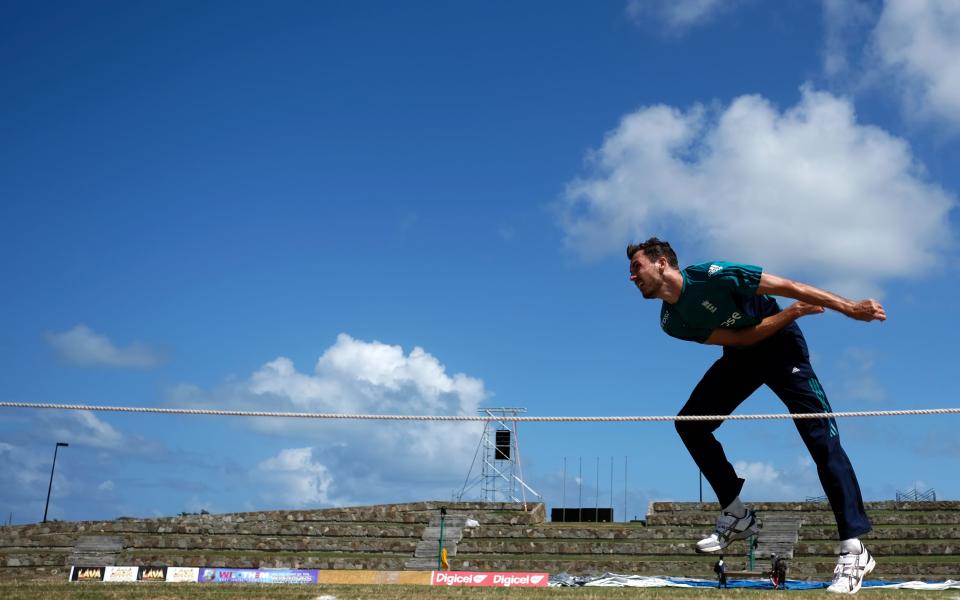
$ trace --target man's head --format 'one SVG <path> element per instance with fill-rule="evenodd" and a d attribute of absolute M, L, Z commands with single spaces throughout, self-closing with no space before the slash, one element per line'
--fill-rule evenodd
<path fill-rule="evenodd" d="M 679 264 L 675 253 L 668 242 L 653 237 L 639 244 L 630 244 L 627 248 L 627 255 L 630 261 L 630 278 L 641 292 L 646 299 L 657 298 L 664 286 L 664 274 L 667 269 L 679 270 Z"/>

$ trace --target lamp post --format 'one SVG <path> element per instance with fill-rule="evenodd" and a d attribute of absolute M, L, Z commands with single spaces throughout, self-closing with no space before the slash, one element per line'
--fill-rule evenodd
<path fill-rule="evenodd" d="M 57 442 L 55 447 L 55 451 L 51 471 L 50 479 L 48 487 L 48 491 L 43 518 L 43 522 L 46 523 L 47 521 L 47 515 L 52 487 L 52 484 L 57 454 L 59 447 L 68 447 L 69 443 Z"/>

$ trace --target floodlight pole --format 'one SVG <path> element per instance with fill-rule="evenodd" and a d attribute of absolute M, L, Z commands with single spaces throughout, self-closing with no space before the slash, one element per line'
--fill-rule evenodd
<path fill-rule="evenodd" d="M 47 523 L 47 517 L 50 497 L 52 489 L 52 484 L 56 461 L 58 448 L 61 447 L 68 447 L 69 443 L 57 442 L 55 447 L 55 451 L 52 465 L 50 478 L 43 519 L 43 523 Z"/>

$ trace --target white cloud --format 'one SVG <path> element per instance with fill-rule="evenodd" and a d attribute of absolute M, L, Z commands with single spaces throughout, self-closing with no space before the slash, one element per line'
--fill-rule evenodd
<path fill-rule="evenodd" d="M 738 461 L 734 462 L 734 468 L 739 477 L 745 479 L 744 489 L 741 495 L 745 500 L 759 501 L 764 500 L 794 500 L 812 496 L 820 496 L 823 492 L 815 473 L 812 461 L 806 456 L 799 456 L 789 468 L 789 473 L 784 472 L 771 463 L 759 461 L 758 462 Z"/>
<path fill-rule="evenodd" d="M 63 333 L 48 333 L 45 338 L 62 359 L 71 364 L 83 367 L 144 368 L 158 367 L 162 362 L 162 357 L 154 350 L 138 341 L 119 349 L 108 337 L 97 333 L 85 325 L 80 324 Z"/>
<path fill-rule="evenodd" d="M 735 464 L 735 470 L 740 477 L 755 483 L 764 484 L 770 484 L 780 481 L 780 473 L 771 464 L 767 463 L 757 462 L 751 463 L 740 461 Z"/>
<path fill-rule="evenodd" d="M 626 8 L 627 15 L 638 24 L 643 24 L 649 21 L 655 21 L 663 24 L 673 31 L 678 31 L 706 23 L 724 10 L 729 10 L 739 3 L 732 0 L 628 0 Z"/>
<path fill-rule="evenodd" d="M 899 85 L 908 114 L 916 118 L 942 120 L 956 126 L 960 125 L 960 24 L 960 3 L 955 0 L 887 0 L 877 25 L 873 32 L 871 50 L 882 72 L 893 77 Z"/>
<path fill-rule="evenodd" d="M 846 77 L 851 70 L 851 56 L 855 61 L 869 32 L 869 28 L 876 16 L 870 4 L 863 0 L 823 0 L 823 18 L 825 31 L 824 38 L 823 61 L 824 71 L 829 78 Z"/>
<path fill-rule="evenodd" d="M 47 485 L 49 474 L 49 466 L 45 472 L 43 459 L 19 446 L 0 442 L 0 460 L 5 466 L 0 472 L 0 487 L 14 493 L 15 497 L 23 495 L 28 495 L 39 490 Z M 48 460 L 52 460 L 52 453 Z"/>
<path fill-rule="evenodd" d="M 482 433 L 482 424 L 446 422 L 383 422 L 300 419 L 252 419 L 243 421 L 245 426 L 286 439 L 309 439 L 311 447 L 286 451 L 269 464 L 272 469 L 287 472 L 279 467 L 301 461 L 303 478 L 297 480 L 292 471 L 284 478 L 284 489 L 302 489 L 314 503 L 357 503 L 430 497 L 447 498 L 463 483 Z M 239 409 L 355 414 L 474 415 L 487 394 L 482 381 L 461 373 L 448 374 L 443 364 L 423 349 L 415 346 L 408 354 L 399 346 L 359 340 L 343 333 L 319 358 L 312 373 L 298 371 L 291 359 L 281 356 L 264 364 L 247 379 L 230 382 L 203 397 L 202 391 L 190 386 L 178 386 L 175 391 L 179 404 L 222 405 Z"/>
<path fill-rule="evenodd" d="M 416 413 L 430 414 L 435 412 L 474 413 L 485 394 L 482 382 L 461 374 L 447 375 L 444 366 L 434 357 L 417 346 L 406 356 L 401 347 L 376 342 L 363 342 L 341 333 L 335 344 L 326 350 L 316 363 L 314 375 L 299 373 L 290 359 L 281 357 L 267 363 L 252 375 L 247 388 L 254 394 L 279 396 L 304 409 L 321 412 Z"/>
<path fill-rule="evenodd" d="M 102 449 L 131 449 L 130 440 L 109 424 L 99 419 L 91 411 L 69 411 L 64 413 L 44 415 L 45 420 L 54 423 L 51 435 L 55 439 L 72 444 Z"/>
<path fill-rule="evenodd" d="M 0 462 L 3 466 L 0 470 L 0 497 L 3 503 L 3 519 L 5 523 L 9 513 L 14 515 L 14 522 L 36 522 L 41 519 L 45 506 L 44 502 L 50 481 L 50 472 L 53 456 L 53 443 L 43 449 L 42 456 L 37 448 L 0 442 Z M 49 519 L 63 518 L 62 501 L 71 495 L 75 486 L 73 481 L 65 476 L 58 459 L 58 466 L 53 481 L 49 512 Z"/>
<path fill-rule="evenodd" d="M 153 465 L 159 464 L 156 459 L 163 456 L 163 447 L 139 436 L 123 434 L 88 411 L 39 411 L 7 430 L 10 442 L 0 440 L 0 502 L 22 522 L 40 518 L 49 483 L 56 441 L 68 443 L 69 447 L 58 447 L 49 518 L 88 518 L 92 513 L 106 517 L 112 509 L 118 514 L 136 509 L 122 508 L 115 503 L 115 495 L 121 486 L 115 484 L 118 471 L 137 460 L 145 458 Z M 6 433 L 0 430 L 0 438 Z"/>
<path fill-rule="evenodd" d="M 333 479 L 327 467 L 313 459 L 313 449 L 309 447 L 284 449 L 276 456 L 262 462 L 257 466 L 258 478 L 269 484 L 261 495 L 265 500 L 298 507 L 312 505 L 332 503 L 329 493 Z"/>
<path fill-rule="evenodd" d="M 799 104 L 782 112 L 761 96 L 740 96 L 728 106 L 710 110 L 698 105 L 686 111 L 663 105 L 646 107 L 626 116 L 591 157 L 595 175 L 570 182 L 560 212 L 568 244 L 587 257 L 622 251 L 627 242 L 670 230 L 710 258 L 755 262 L 785 275 L 800 276 L 851 294 L 874 294 L 884 279 L 919 275 L 936 264 L 938 251 L 953 241 L 946 219 L 956 200 L 936 184 L 926 181 L 906 142 L 876 127 L 858 124 L 850 101 L 804 87 Z"/>

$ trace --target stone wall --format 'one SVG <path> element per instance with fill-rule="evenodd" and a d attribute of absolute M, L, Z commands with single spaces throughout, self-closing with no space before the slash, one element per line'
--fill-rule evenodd
<path fill-rule="evenodd" d="M 598 574 L 608 571 L 635 574 L 713 577 L 712 568 L 718 557 L 695 554 L 694 543 L 711 531 L 720 507 L 714 504 L 656 502 L 651 504 L 645 523 L 596 524 L 546 523 L 533 526 L 483 526 L 476 530 L 466 532 L 459 546 L 456 567 L 472 570 L 530 570 L 565 571 L 578 574 Z M 866 505 L 875 527 L 864 539 L 878 560 L 876 576 L 887 578 L 956 578 L 960 570 L 960 502 L 874 502 Z M 760 519 L 784 515 L 800 518 L 799 541 L 794 550 L 795 558 L 789 561 L 791 577 L 829 579 L 834 568 L 837 545 L 834 516 L 826 503 L 754 503 Z M 730 570 L 748 570 L 748 544 L 740 540 L 723 553 Z M 754 572 L 768 568 L 768 560 L 757 558 L 754 563 Z"/>
<path fill-rule="evenodd" d="M 188 566 L 400 570 L 414 566 L 430 568 L 439 508 L 446 505 L 452 520 L 477 519 L 481 527 L 462 529 L 462 538 L 451 551 L 451 568 L 467 570 L 526 570 L 594 574 L 611 572 L 711 577 L 715 556 L 696 555 L 693 543 L 711 531 L 719 508 L 716 504 L 653 502 L 644 523 L 547 523 L 543 504 L 529 504 L 526 511 L 519 504 L 422 502 L 418 503 L 318 510 L 183 516 L 164 519 L 121 519 L 103 522 L 50 523 L 0 528 L 0 577 L 63 576 L 63 566 L 109 560 L 114 564 Z M 960 571 L 960 502 L 867 503 L 876 529 L 864 538 L 878 562 L 876 577 L 954 579 Z M 799 538 L 789 576 L 826 579 L 833 573 L 836 531 L 832 514 L 825 503 L 756 503 L 758 515 L 795 515 L 801 519 Z M 738 541 L 724 553 L 728 569 L 746 569 L 747 544 Z M 84 548 L 97 550 L 91 555 L 84 554 Z M 766 561 L 758 561 L 756 568 L 766 567 Z"/>
<path fill-rule="evenodd" d="M 194 515 L 155 519 L 122 518 L 104 522 L 55 522 L 0 528 L 0 578 L 20 577 L 31 574 L 59 576 L 65 566 L 106 564 L 237 567 L 402 570 L 407 560 L 413 557 L 424 530 L 438 513 L 441 506 L 446 506 L 452 516 L 482 514 L 485 522 L 503 525 L 518 525 L 542 522 L 544 518 L 543 504 L 530 504 L 526 512 L 520 504 L 419 502 L 415 503 L 302 511 L 283 511 L 213 515 Z M 92 559 L 78 549 L 81 544 L 116 537 L 120 542 L 118 551 L 105 557 L 102 552 Z"/>

